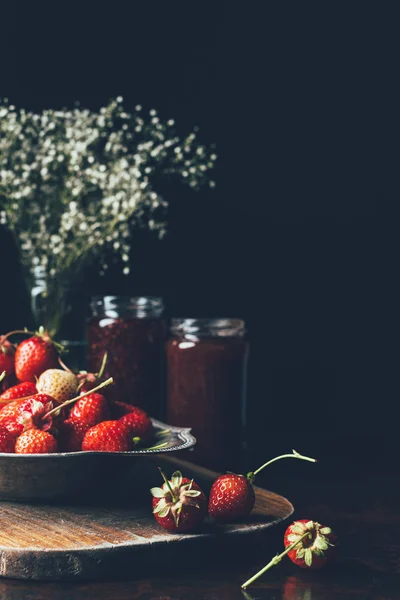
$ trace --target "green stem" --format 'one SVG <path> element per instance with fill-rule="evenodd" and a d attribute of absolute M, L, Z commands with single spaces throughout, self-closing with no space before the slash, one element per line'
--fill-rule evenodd
<path fill-rule="evenodd" d="M 284 552 L 276 556 L 263 568 L 259 571 L 253 576 L 241 585 L 242 589 L 245 589 L 255 581 L 268 570 L 280 562 L 284 556 L 285 556 L 297 546 L 303 539 L 307 537 L 311 537 L 310 532 L 307 532 L 301 536 L 297 542 L 295 542 L 286 548 Z"/>
<path fill-rule="evenodd" d="M 107 362 L 108 354 L 109 353 L 105 352 L 103 357 L 99 372 L 98 372 L 97 376 L 100 380 L 102 376 L 103 376 L 105 368 Z"/>
<path fill-rule="evenodd" d="M 3 371 L 0 375 L 0 382 L 3 380 L 6 375 L 6 371 Z"/>
<path fill-rule="evenodd" d="M 173 503 L 177 502 L 178 499 L 174 493 L 170 484 L 165 475 L 160 467 L 158 467 L 159 471 L 163 478 L 165 483 L 166 483 L 170 492 L 172 499 Z"/>
<path fill-rule="evenodd" d="M 288 458 L 294 458 L 311 462 L 313 462 L 314 463 L 318 461 L 316 459 L 304 456 L 297 452 L 298 451 L 293 450 L 291 454 L 287 454 L 281 455 L 270 460 L 264 464 L 255 471 L 251 473 L 248 474 L 249 477 L 253 477 L 253 478 L 262 470 L 266 467 L 275 462 L 281 459 Z"/>

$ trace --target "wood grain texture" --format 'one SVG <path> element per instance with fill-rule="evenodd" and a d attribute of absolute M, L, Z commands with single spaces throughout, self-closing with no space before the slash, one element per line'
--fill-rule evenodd
<path fill-rule="evenodd" d="M 152 516 L 149 488 L 160 483 L 157 465 L 161 464 L 169 475 L 178 467 L 188 476 L 194 477 L 207 493 L 211 484 L 218 474 L 187 462 L 166 458 L 155 460 L 146 456 L 135 478 L 138 488 L 132 503 L 118 502 L 118 495 L 106 504 L 88 505 L 32 505 L 10 502 L 0 503 L 0 576 L 36 580 L 69 580 L 102 578 L 112 576 L 127 576 L 152 561 L 178 560 L 190 549 L 206 552 L 220 551 L 226 544 L 235 544 L 235 539 L 254 536 L 291 515 L 293 511 L 291 503 L 283 497 L 256 487 L 256 505 L 250 517 L 246 522 L 230 525 L 217 525 L 207 521 L 196 534 L 175 535 L 170 534 L 159 527 Z"/>

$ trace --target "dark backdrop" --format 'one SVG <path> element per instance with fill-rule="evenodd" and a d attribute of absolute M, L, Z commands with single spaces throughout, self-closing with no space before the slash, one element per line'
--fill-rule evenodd
<path fill-rule="evenodd" d="M 248 405 L 252 452 L 263 456 L 293 447 L 334 460 L 337 454 L 359 464 L 395 451 L 398 350 L 392 336 L 397 270 L 397 220 L 384 209 L 395 196 L 388 182 L 396 161 L 392 115 L 396 85 L 392 62 L 396 51 L 392 29 L 394 4 L 345 2 L 332 3 L 156 2 L 112 2 L 100 7 L 99 3 L 15 4 L 2 19 L 2 70 L 0 92 L 18 106 L 37 109 L 70 105 L 76 100 L 94 109 L 112 97 L 122 94 L 127 110 L 140 103 L 178 121 L 183 130 L 197 124 L 203 141 L 218 144 L 217 190 L 195 194 L 185 189 L 170 189 L 169 235 L 162 243 L 143 232 L 133 238 L 131 277 L 124 278 L 116 270 L 102 280 L 94 275 L 88 285 L 89 293 L 161 294 L 171 315 L 241 316 L 247 320 L 251 347 Z M 26 299 L 17 279 L 17 256 L 9 250 L 10 243 L 3 230 L 0 234 L 0 258 L 3 271 L 0 330 L 23 325 L 28 317 Z"/>

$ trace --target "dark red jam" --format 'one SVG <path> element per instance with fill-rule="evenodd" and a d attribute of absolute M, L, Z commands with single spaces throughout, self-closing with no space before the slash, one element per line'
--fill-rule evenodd
<path fill-rule="evenodd" d="M 130 298 L 106 296 L 94 298 L 91 303 L 93 315 L 87 322 L 87 371 L 98 372 L 105 352 L 109 353 L 105 369 L 105 377 L 114 377 L 114 383 L 106 389 L 108 397 L 141 407 L 154 417 L 159 417 L 162 409 L 161 402 L 163 389 L 162 368 L 164 356 L 164 345 L 166 337 L 166 324 L 162 317 L 163 305 L 161 299 L 152 297 Z"/>
<path fill-rule="evenodd" d="M 244 322 L 236 319 L 172 319 L 172 337 L 167 343 L 167 420 L 169 424 L 191 428 L 198 442 L 189 456 L 198 462 L 215 467 L 228 468 L 239 461 L 243 444 L 247 364 L 249 351 L 249 347 L 243 336 L 245 332 Z"/>

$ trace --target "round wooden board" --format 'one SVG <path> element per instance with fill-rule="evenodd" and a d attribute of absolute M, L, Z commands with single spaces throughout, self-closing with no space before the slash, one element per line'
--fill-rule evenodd
<path fill-rule="evenodd" d="M 135 575 L 135 569 L 139 574 L 141 566 L 150 564 L 155 561 L 177 559 L 189 550 L 210 552 L 228 543 L 230 546 L 235 538 L 254 535 L 289 517 L 293 511 L 291 503 L 281 496 L 256 487 L 256 505 L 249 519 L 245 522 L 232 525 L 217 526 L 207 521 L 197 534 L 171 535 L 159 527 L 151 514 L 150 497 L 139 506 L 77 506 L 33 505 L 5 502 L 0 504 L 0 576 L 34 580 L 67 580 L 90 579 Z M 216 474 L 187 463 L 187 469 L 206 490 Z M 171 460 L 169 467 L 174 466 Z"/>

